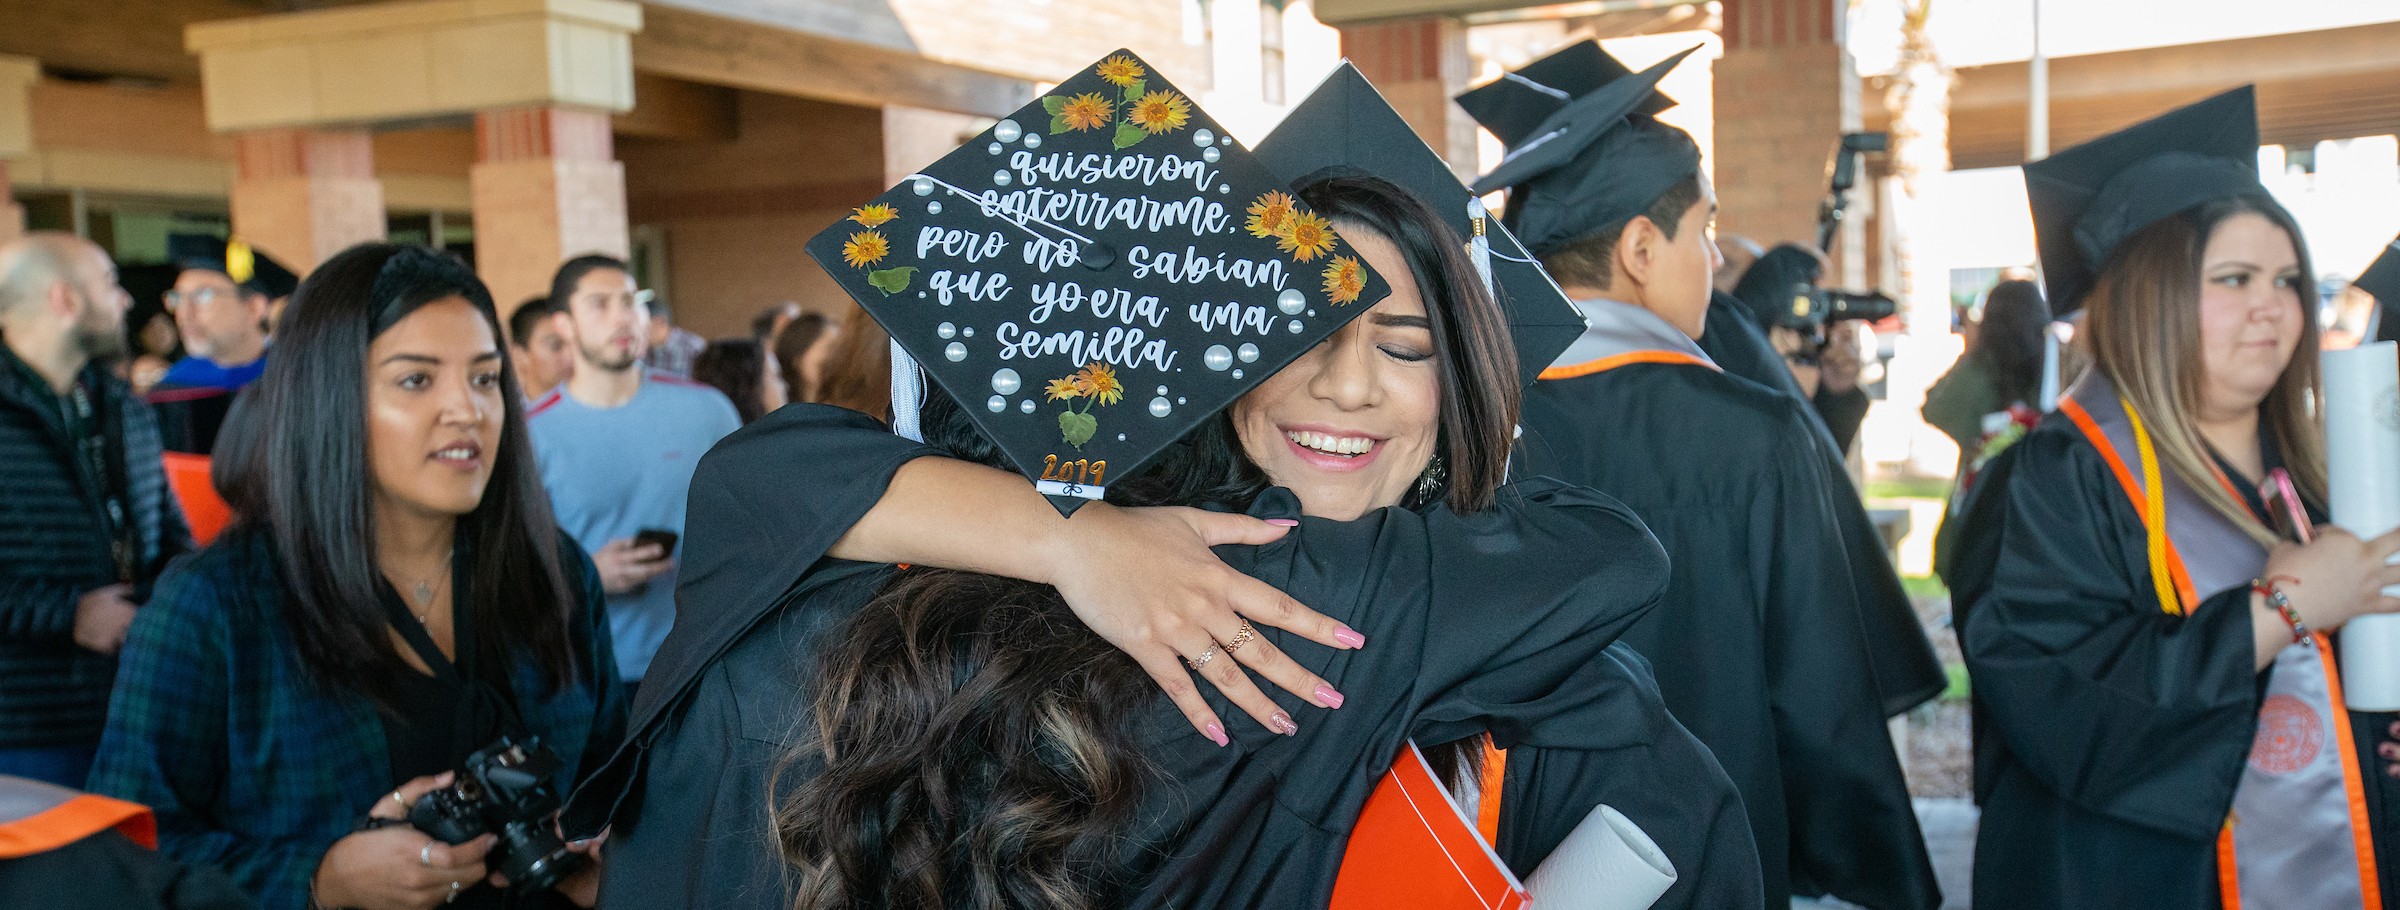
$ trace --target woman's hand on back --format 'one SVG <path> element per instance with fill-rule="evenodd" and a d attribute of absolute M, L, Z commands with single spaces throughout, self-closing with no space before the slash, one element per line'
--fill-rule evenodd
<path fill-rule="evenodd" d="M 1124 508 L 1097 502 L 1080 508 L 1045 552 L 1050 555 L 1042 580 L 1056 587 L 1070 607 L 1094 632 L 1135 658 L 1176 704 L 1195 729 L 1221 746 L 1230 741 L 1220 720 L 1199 693 L 1186 662 L 1217 649 L 1196 671 L 1244 711 L 1275 733 L 1295 734 L 1299 727 L 1241 671 L 1245 666 L 1279 687 L 1321 707 L 1338 708 L 1343 696 L 1265 639 L 1255 635 L 1227 655 L 1222 645 L 1239 638 L 1242 621 L 1277 628 L 1333 648 L 1361 648 L 1365 639 L 1345 625 L 1305 607 L 1280 590 L 1226 566 L 1209 548 L 1215 545 L 1268 543 L 1288 533 L 1289 524 L 1183 507 Z"/>
<path fill-rule="evenodd" d="M 403 823 L 348 835 L 335 842 L 318 865 L 311 888 L 317 906 L 366 910 L 429 910 L 445 903 L 457 893 L 484 881 L 488 875 L 483 860 L 497 838 L 488 833 L 460 845 L 445 844 Z M 451 783 L 452 773 L 414 779 L 378 801 L 367 813 L 371 818 L 405 820 L 408 806 L 426 794 Z"/>

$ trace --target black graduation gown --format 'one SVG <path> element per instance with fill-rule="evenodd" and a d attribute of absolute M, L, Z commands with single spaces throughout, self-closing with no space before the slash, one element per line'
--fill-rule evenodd
<path fill-rule="evenodd" d="M 1538 381 L 1526 394 L 1520 452 L 1529 471 L 1608 491 L 1640 515 L 1666 549 L 1674 570 L 1662 606 L 1634 626 L 1623 640 L 1652 661 L 1668 707 L 1709 747 L 1740 788 L 1755 832 L 1769 896 L 1828 893 L 1878 910 L 1936 907 L 1940 894 L 1886 727 L 1886 700 L 1878 688 L 1838 525 L 1825 459 L 1811 453 L 1817 431 L 1785 395 L 1697 364 L 1637 363 L 1586 375 Z"/>
<path fill-rule="evenodd" d="M 1763 897 L 1740 798 L 1700 744 L 1676 724 L 1641 672 L 1641 657 L 1608 644 L 1652 603 L 1665 572 L 1655 544 L 1623 507 L 1589 492 L 1539 480 L 1512 487 L 1497 510 L 1476 517 L 1384 510 L 1352 524 L 1308 520 L 1285 542 L 1220 551 L 1231 564 L 1358 628 L 1370 641 L 1363 651 L 1333 651 L 1265 629 L 1260 630 L 1349 696 L 1342 710 L 1325 711 L 1273 692 L 1304 728 L 1290 739 L 1235 722 L 1232 747 L 1219 749 L 1198 738 L 1164 697 L 1134 724 L 1160 774 L 1127 848 L 1140 858 L 1119 905 L 1144 907 L 1322 907 L 1330 892 L 1350 823 L 1406 739 L 1441 743 L 1488 731 L 1510 752 L 1499 853 L 1517 869 L 1532 869 L 1597 802 L 1617 806 L 1660 843 L 1682 876 L 1658 907 L 1758 907 Z M 855 411 L 791 406 L 728 438 L 699 465 L 678 619 L 639 696 L 628 744 L 572 801 L 570 832 L 615 821 L 602 893 L 604 906 L 789 906 L 788 888 L 770 836 L 767 793 L 806 779 L 806 764 L 776 777 L 774 764 L 810 697 L 804 663 L 820 637 L 870 596 L 892 569 L 820 557 L 872 504 L 901 462 L 937 452 L 890 436 Z M 794 463 L 838 471 L 839 481 L 812 490 L 788 481 Z M 1257 514 L 1298 517 L 1288 492 L 1263 496 Z M 1223 717 L 1243 716 L 1217 697 Z"/>
<path fill-rule="evenodd" d="M 1711 301 L 1700 346 L 1727 373 L 1787 394 L 1815 430 L 1827 469 L 1827 482 L 1842 543 L 1841 560 L 1853 579 L 1870 658 L 1887 717 L 1900 714 L 1941 694 L 1949 680 L 1916 614 L 1914 604 L 1899 579 L 1883 540 L 1851 479 L 1843 452 L 1784 364 L 1739 301 L 1719 292 Z"/>
<path fill-rule="evenodd" d="M 219 387 L 169 386 L 162 384 L 144 396 L 157 415 L 164 451 L 207 456 L 213 453 L 218 438 L 240 390 Z"/>
<path fill-rule="evenodd" d="M 2190 910 L 2219 907 L 2214 847 L 2253 743 L 2265 675 L 2255 670 L 2247 586 L 2212 593 L 2185 618 L 2164 614 L 2150 579 L 2144 526 L 2106 462 L 2064 414 L 2054 413 L 1988 466 L 1971 499 L 1954 564 L 1956 623 L 1970 671 L 1977 709 L 1976 790 L 1983 809 L 1975 862 L 1975 905 L 2033 908 L 2103 907 Z M 2365 778 L 2385 907 L 2399 906 L 2393 809 L 2400 806 L 2400 783 L 2381 773 L 2374 743 L 2393 715 L 2351 712 L 2353 736 Z"/>

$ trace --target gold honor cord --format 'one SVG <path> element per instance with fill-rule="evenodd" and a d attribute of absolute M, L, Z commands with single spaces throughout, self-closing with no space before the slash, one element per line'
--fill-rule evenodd
<path fill-rule="evenodd" d="M 2144 491 L 2144 516 L 2148 562 L 2153 582 L 2163 611 L 2170 615 L 2184 615 L 2172 578 L 2167 559 L 2168 542 L 2161 476 L 2152 441 L 2141 419 L 2128 400 L 2120 395 L 2120 405 L 2129 421 L 2136 443 L 2141 466 Z"/>

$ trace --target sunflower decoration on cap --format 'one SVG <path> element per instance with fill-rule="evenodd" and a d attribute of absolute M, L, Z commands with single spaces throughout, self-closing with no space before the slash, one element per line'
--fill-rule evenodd
<path fill-rule="evenodd" d="M 903 356 L 955 400 L 1062 512 L 1103 495 L 1111 479 L 1130 475 L 1194 427 L 1389 293 L 1389 286 L 1350 249 L 1329 219 L 1309 209 L 1201 108 L 1142 59 L 1122 49 L 1071 75 L 1047 93 L 849 214 L 808 242 L 808 251 L 890 334 Z M 899 426 L 916 404 L 903 390 L 894 399 Z"/>

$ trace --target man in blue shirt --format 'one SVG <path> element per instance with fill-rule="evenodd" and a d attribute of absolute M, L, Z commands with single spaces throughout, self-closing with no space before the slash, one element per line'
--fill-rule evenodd
<path fill-rule="evenodd" d="M 235 394 L 263 374 L 269 332 L 268 319 L 276 301 L 291 296 L 298 277 L 271 258 L 239 241 L 178 234 L 170 238 L 170 255 L 182 270 L 165 298 L 189 356 L 173 364 L 147 397 L 158 413 L 167 450 L 209 455 Z"/>
<path fill-rule="evenodd" d="M 528 407 L 528 429 L 559 524 L 592 556 L 605 590 L 617 662 L 630 693 L 674 622 L 675 561 L 667 547 L 634 539 L 644 530 L 682 534 L 691 475 L 701 455 L 740 424 L 733 404 L 714 388 L 643 367 L 651 314 L 625 262 L 592 254 L 566 262 L 553 277 L 552 298 L 565 311 L 577 360 L 570 379 Z"/>

